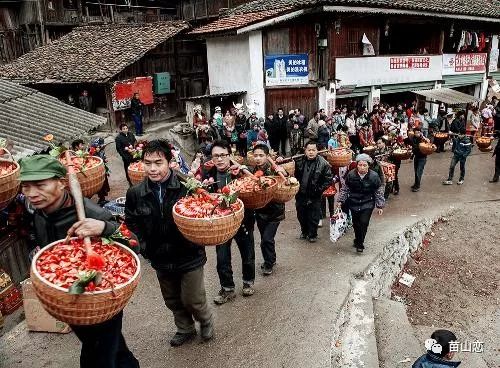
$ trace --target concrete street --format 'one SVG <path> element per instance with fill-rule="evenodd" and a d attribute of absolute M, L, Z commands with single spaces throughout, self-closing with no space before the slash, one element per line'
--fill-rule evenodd
<path fill-rule="evenodd" d="M 329 240 L 327 223 L 320 231 L 320 241 L 314 244 L 297 239 L 299 233 L 293 201 L 287 205 L 287 218 L 280 226 L 277 237 L 278 260 L 274 275 L 265 278 L 258 273 L 262 257 L 260 253 L 258 231 L 256 231 L 256 294 L 248 299 L 239 295 L 233 302 L 214 308 L 216 336 L 210 343 L 201 343 L 199 339 L 179 348 L 170 348 L 169 340 L 175 331 L 172 316 L 164 305 L 154 272 L 147 262 L 142 262 L 143 272 L 141 282 L 132 300 L 125 309 L 124 332 L 127 342 L 143 367 L 151 368 L 170 367 L 182 368 L 201 367 L 233 368 L 242 367 L 290 368 L 295 367 L 320 368 L 329 367 L 331 363 L 332 328 L 334 320 L 350 289 L 350 281 L 353 275 L 366 269 L 382 249 L 384 242 L 398 234 L 407 226 L 423 218 L 435 216 L 449 208 L 470 201 L 482 201 L 500 198 L 500 184 L 490 184 L 494 162 L 490 154 L 480 153 L 475 148 L 467 163 L 467 173 L 464 186 L 442 186 L 441 182 L 447 175 L 451 153 L 433 154 L 427 161 L 420 193 L 412 193 L 409 188 L 413 180 L 413 167 L 411 161 L 404 162 L 400 171 L 401 191 L 398 197 L 391 196 L 383 216 L 373 215 L 365 251 L 362 255 L 356 254 L 351 245 L 353 236 L 352 229 L 334 245 Z M 24 322 L 0 339 L 0 367 L 11 368 L 78 367 L 79 345 L 75 336 L 27 332 Z M 220 288 L 215 268 L 215 249 L 207 248 L 208 262 L 204 269 L 208 298 L 212 299 Z M 110 159 L 113 178 L 110 186 L 123 188 L 124 178 L 121 163 L 114 152 L 114 146 L 109 144 L 107 152 Z M 233 266 L 237 291 L 241 290 L 241 263 L 237 248 L 233 246 Z"/>

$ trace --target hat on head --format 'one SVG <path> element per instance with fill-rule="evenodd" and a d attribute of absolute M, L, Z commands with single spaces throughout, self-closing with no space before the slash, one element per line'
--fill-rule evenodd
<path fill-rule="evenodd" d="M 446 116 L 454 115 L 453 109 L 452 108 L 448 108 L 447 111 Z"/>
<path fill-rule="evenodd" d="M 363 153 L 362 154 L 358 154 L 356 157 L 356 162 L 363 161 L 368 162 L 370 165 L 373 161 L 372 158 L 367 154 Z"/>
<path fill-rule="evenodd" d="M 62 178 L 66 176 L 67 171 L 63 164 L 60 161 L 53 157 L 48 155 L 34 155 L 36 156 L 27 157 L 20 160 L 20 174 L 19 181 L 37 181 L 55 178 Z"/>

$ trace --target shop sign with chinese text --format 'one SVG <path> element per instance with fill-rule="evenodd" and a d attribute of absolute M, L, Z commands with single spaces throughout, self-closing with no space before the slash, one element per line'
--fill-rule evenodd
<path fill-rule="evenodd" d="M 443 54 L 443 75 L 465 74 L 482 73 L 486 72 L 486 67 L 487 53 L 465 53 L 463 54 Z"/>
<path fill-rule="evenodd" d="M 265 74 L 266 86 L 295 85 L 309 84 L 309 77 L 308 79 L 309 71 L 308 61 L 309 59 L 308 54 L 286 54 L 282 55 L 265 55 Z"/>

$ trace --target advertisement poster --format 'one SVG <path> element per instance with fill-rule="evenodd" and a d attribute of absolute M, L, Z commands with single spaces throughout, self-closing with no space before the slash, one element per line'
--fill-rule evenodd
<path fill-rule="evenodd" d="M 153 97 L 153 82 L 151 77 L 138 77 L 133 79 L 115 82 L 112 87 L 112 102 L 114 111 L 124 110 L 130 108 L 131 99 L 135 93 L 139 93 L 139 97 L 142 103 L 146 105 L 152 104 L 154 100 Z"/>
<path fill-rule="evenodd" d="M 467 53 L 465 54 L 443 54 L 443 75 L 466 74 L 481 73 L 486 71 L 486 67 L 487 53 Z"/>
<path fill-rule="evenodd" d="M 309 83 L 309 77 L 308 54 L 288 54 L 284 55 L 265 55 L 265 74 L 266 86 L 294 85 L 307 84 Z"/>

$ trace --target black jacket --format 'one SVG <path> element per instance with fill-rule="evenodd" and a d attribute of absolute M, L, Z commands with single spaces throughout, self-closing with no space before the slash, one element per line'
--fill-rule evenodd
<path fill-rule="evenodd" d="M 466 128 L 466 124 L 465 120 L 461 119 L 455 119 L 452 122 L 451 126 L 450 124 L 450 130 L 452 133 L 461 134 L 465 134 Z"/>
<path fill-rule="evenodd" d="M 318 155 L 312 164 L 314 166 L 305 189 L 306 193 L 305 196 L 300 190 L 296 197 L 297 198 L 301 198 L 320 199 L 323 193 L 328 187 L 332 183 L 333 177 L 330 164 L 321 156 Z M 295 176 L 301 184 L 304 171 L 305 166 L 308 160 L 305 157 L 298 160 L 296 164 Z"/>
<path fill-rule="evenodd" d="M 425 142 L 426 142 L 423 138 L 423 137 L 418 138 L 415 136 L 414 136 L 410 139 L 410 143 L 412 147 L 412 154 L 416 159 L 425 158 L 426 158 L 426 155 L 422 154 L 421 150 L 420 152 L 419 144 Z"/>
<path fill-rule="evenodd" d="M 268 134 L 269 138 L 271 139 L 275 139 L 275 137 L 279 136 L 278 131 L 276 128 L 276 125 L 274 119 L 270 120 L 269 118 L 266 118 L 264 125 L 264 128 Z"/>
<path fill-rule="evenodd" d="M 376 194 L 382 184 L 379 174 L 370 169 L 362 179 L 357 172 L 357 168 L 353 170 L 349 171 L 346 177 L 345 183 L 348 194 L 348 198 L 339 198 L 339 202 L 345 202 L 352 211 L 359 211 L 374 208 L 376 203 Z M 383 203 L 378 205 L 378 207 L 383 208 Z"/>
<path fill-rule="evenodd" d="M 143 108 L 144 104 L 139 100 L 141 99 L 132 98 L 131 101 L 131 113 L 137 116 L 142 116 L 143 112 Z"/>
<path fill-rule="evenodd" d="M 136 139 L 134 135 L 130 132 L 126 135 L 124 133 L 120 132 L 115 139 L 116 149 L 119 155 L 122 157 L 123 161 L 133 162 L 133 158 L 132 155 L 128 152 L 124 149 L 130 145 L 134 146 L 136 142 Z"/>
<path fill-rule="evenodd" d="M 66 238 L 67 232 L 72 225 L 78 221 L 75 205 L 61 208 L 50 214 L 46 214 L 42 211 L 36 210 L 34 214 L 33 221 L 36 241 L 38 246 L 42 247 L 55 241 Z M 84 205 L 86 217 L 104 221 L 105 227 L 102 236 L 107 237 L 111 236 L 120 225 L 113 220 L 112 214 L 108 211 L 100 207 L 89 199 L 84 198 Z"/>
<path fill-rule="evenodd" d="M 275 126 L 275 135 L 281 138 L 286 138 L 287 134 L 287 132 L 288 118 L 284 115 L 280 118 L 278 114 L 276 114 L 273 119 Z"/>
<path fill-rule="evenodd" d="M 285 203 L 270 202 L 264 207 L 260 209 L 255 210 L 255 216 L 267 222 L 279 222 L 285 220 Z M 261 167 L 255 167 L 250 170 L 254 173 L 259 170 L 263 171 L 265 176 L 275 176 L 276 174 L 271 168 L 270 164 L 266 164 L 265 166 Z"/>
<path fill-rule="evenodd" d="M 126 197 L 125 218 L 125 223 L 138 237 L 145 255 L 151 262 L 153 268 L 159 271 L 168 272 L 188 272 L 203 266 L 206 262 L 205 249 L 188 241 L 183 237 L 173 219 L 172 209 L 177 200 L 186 195 L 186 188 L 181 185 L 176 175 L 172 172 L 166 184 L 166 189 L 163 195 L 163 205 L 161 205 L 150 186 L 156 185 L 148 179 L 128 189 Z"/>

